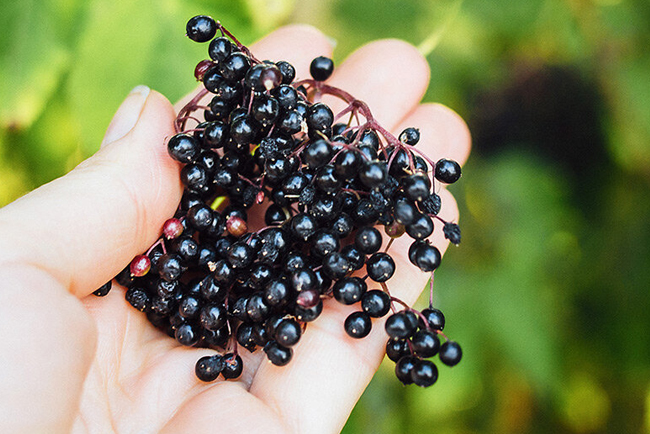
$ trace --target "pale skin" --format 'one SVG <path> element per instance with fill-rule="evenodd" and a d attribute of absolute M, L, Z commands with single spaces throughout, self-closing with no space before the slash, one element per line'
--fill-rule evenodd
<path fill-rule="evenodd" d="M 246 368 L 240 380 L 201 383 L 194 375 L 195 360 L 214 351 L 183 347 L 148 324 L 147 318 L 124 302 L 124 289 L 115 284 L 109 296 L 99 299 L 90 294 L 120 271 L 132 258 L 146 250 L 160 235 L 162 223 L 173 214 L 181 196 L 179 165 L 168 157 L 163 139 L 173 133 L 173 119 L 182 102 L 173 107 L 161 94 L 152 91 L 146 95 L 130 95 L 115 116 L 100 150 L 70 173 L 34 191 L 0 210 L 0 331 L 0 432 L 23 433 L 216 433 L 338 433 L 383 358 L 386 339 L 382 320 L 373 321 L 373 332 L 364 340 L 349 339 L 342 326 L 346 315 L 358 308 L 327 300 L 323 314 L 307 328 L 288 367 L 278 368 L 267 362 L 260 351 L 254 354 L 241 350 Z M 464 122 L 451 110 L 438 104 L 419 104 L 429 82 L 429 66 L 415 48 L 400 41 L 386 40 L 366 44 L 338 66 L 328 83 L 346 90 L 370 106 L 378 122 L 397 135 L 406 126 L 419 126 L 422 138 L 418 146 L 434 160 L 444 157 L 464 163 L 470 151 L 470 135 Z M 274 32 L 250 47 L 258 59 L 289 60 L 296 68 L 298 78 L 307 78 L 310 60 L 319 55 L 331 56 L 333 48 L 328 39 L 314 28 L 291 25 Z M 406 253 L 410 240 L 405 236 L 390 247 L 398 266 L 396 273 L 388 283 L 392 294 L 412 305 L 430 277 L 409 263 Z M 122 138 L 107 141 L 126 111 L 143 104 L 136 124 Z M 457 208 L 451 193 L 440 187 L 443 219 L 457 221 Z M 433 241 L 443 252 L 447 245 L 438 224 Z M 340 102 L 326 99 L 335 111 L 345 107 Z"/>

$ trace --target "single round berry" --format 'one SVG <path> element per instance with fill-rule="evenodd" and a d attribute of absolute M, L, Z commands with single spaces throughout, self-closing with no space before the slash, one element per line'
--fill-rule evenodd
<path fill-rule="evenodd" d="M 316 306 L 320 301 L 320 295 L 319 290 L 313 289 L 311 290 L 304 290 L 300 292 L 296 295 L 296 305 L 305 308 L 310 308 Z"/>
<path fill-rule="evenodd" d="M 239 355 L 235 355 L 231 353 L 228 353 L 223 356 L 225 363 L 222 374 L 225 379 L 235 379 L 241 376 L 243 369 L 243 361 Z"/>
<path fill-rule="evenodd" d="M 406 339 L 389 339 L 386 345 L 386 354 L 390 360 L 396 362 L 403 357 L 410 354 L 408 343 Z"/>
<path fill-rule="evenodd" d="M 372 255 L 366 262 L 366 271 L 371 279 L 377 282 L 384 282 L 390 279 L 393 275 L 395 271 L 395 261 L 386 253 L 380 252 Z"/>
<path fill-rule="evenodd" d="M 184 227 L 182 223 L 179 219 L 175 218 L 171 218 L 164 222 L 163 229 L 163 234 L 166 239 L 170 240 L 179 237 L 183 233 Z"/>
<path fill-rule="evenodd" d="M 219 37 L 212 40 L 209 45 L 208 52 L 210 58 L 216 62 L 220 62 L 225 60 L 232 52 L 232 43 L 225 37 Z"/>
<path fill-rule="evenodd" d="M 290 347 L 296 344 L 300 339 L 302 331 L 299 323 L 294 319 L 289 318 L 287 319 L 283 319 L 275 328 L 275 332 L 274 336 L 276 341 L 283 347 Z"/>
<path fill-rule="evenodd" d="M 214 19 L 208 16 L 202 15 L 198 15 L 193 17 L 187 22 L 186 31 L 187 36 L 192 40 L 198 42 L 206 42 L 210 40 L 215 36 L 217 29 L 217 25 Z"/>
<path fill-rule="evenodd" d="M 435 178 L 444 183 L 449 184 L 455 183 L 459 179 L 461 175 L 461 168 L 459 164 L 455 161 L 447 159 L 441 159 L 436 162 L 435 169 Z"/>
<path fill-rule="evenodd" d="M 365 227 L 358 230 L 354 240 L 355 244 L 360 251 L 366 254 L 372 254 L 377 252 L 381 247 L 382 237 L 379 231 L 373 227 Z"/>
<path fill-rule="evenodd" d="M 143 312 L 147 310 L 150 306 L 150 299 L 146 291 L 142 288 L 129 288 L 125 294 L 125 298 L 129 304 L 138 310 Z"/>
<path fill-rule="evenodd" d="M 195 327 L 189 323 L 185 323 L 178 327 L 175 331 L 175 337 L 177 341 L 181 344 L 185 346 L 195 346 L 199 342 L 200 336 Z"/>
<path fill-rule="evenodd" d="M 200 153 L 200 147 L 195 138 L 187 134 L 181 133 L 171 137 L 168 142 L 168 151 L 171 157 L 180 162 L 185 164 L 190 163 L 196 159 Z"/>
<path fill-rule="evenodd" d="M 343 304 L 350 305 L 360 301 L 367 288 L 365 281 L 357 277 L 345 277 L 336 282 L 333 288 L 333 294 L 336 300 Z"/>
<path fill-rule="evenodd" d="M 231 216 L 226 221 L 226 229 L 230 235 L 232 235 L 236 237 L 240 237 L 244 235 L 248 231 L 248 227 L 246 222 L 243 218 L 236 216 Z"/>
<path fill-rule="evenodd" d="M 199 316 L 199 320 L 202 327 L 207 330 L 215 331 L 219 329 L 225 325 L 227 320 L 227 312 L 222 304 L 210 304 L 203 307 L 200 312 Z"/>
<path fill-rule="evenodd" d="M 399 359 L 396 364 L 395 368 L 395 372 L 398 379 L 401 382 L 405 385 L 412 384 L 413 382 L 411 374 L 418 360 L 415 356 L 406 355 Z"/>
<path fill-rule="evenodd" d="M 421 387 L 428 387 L 432 385 L 437 381 L 438 377 L 438 370 L 435 364 L 428 360 L 418 360 L 414 365 L 411 371 L 411 379 L 414 384 Z"/>
<path fill-rule="evenodd" d="M 197 80 L 198 81 L 202 81 L 205 73 L 210 69 L 213 68 L 214 64 L 212 61 L 205 59 L 207 60 L 203 60 L 197 64 L 195 68 L 194 75 Z"/>
<path fill-rule="evenodd" d="M 363 312 L 354 312 L 346 318 L 344 324 L 344 328 L 346 332 L 349 336 L 353 338 L 358 339 L 365 337 L 370 333 L 372 325 L 370 317 L 367 313 Z"/>
<path fill-rule="evenodd" d="M 282 74 L 282 84 L 290 84 L 294 80 L 296 71 L 294 67 L 289 63 L 285 61 L 280 61 L 275 64 L 280 70 Z"/>
<path fill-rule="evenodd" d="M 332 60 L 324 56 L 320 56 L 314 59 L 313 59 L 310 65 L 310 73 L 314 80 L 319 81 L 324 81 L 328 79 L 332 74 L 334 69 L 334 64 Z"/>
<path fill-rule="evenodd" d="M 281 346 L 277 341 L 270 341 L 264 346 L 264 350 L 270 362 L 277 366 L 283 366 L 287 365 L 290 361 L 293 355 L 293 349 Z"/>
<path fill-rule="evenodd" d="M 418 128 L 408 127 L 401 132 L 399 136 L 399 141 L 408 145 L 413 146 L 419 142 L 420 138 L 420 132 Z"/>
<path fill-rule="evenodd" d="M 462 351 L 460 345 L 454 341 L 447 341 L 440 346 L 439 354 L 439 358 L 445 365 L 450 366 L 454 366 L 459 363 L 462 357 Z"/>
<path fill-rule="evenodd" d="M 198 360 L 195 366 L 195 373 L 198 379 L 205 382 L 210 382 L 216 380 L 219 375 L 223 370 L 226 364 L 222 356 L 217 354 L 210 356 L 204 356 Z"/>
<path fill-rule="evenodd" d="M 419 330 L 413 335 L 412 340 L 413 349 L 417 355 L 423 358 L 427 358 L 435 356 L 438 352 L 440 348 L 440 341 L 437 335 L 434 331 L 423 329 L 425 330 Z"/>
<path fill-rule="evenodd" d="M 441 310 L 434 308 L 427 308 L 421 311 L 423 317 L 428 321 L 428 326 L 436 330 L 443 331 L 445 324 L 445 318 L 443 313 Z M 426 328 L 427 325 L 423 323 L 420 317 L 420 328 Z"/>
<path fill-rule="evenodd" d="M 385 316 L 390 310 L 390 296 L 386 292 L 379 290 L 371 290 L 362 295 L 361 304 L 363 311 L 367 313 L 370 317 L 379 318 Z"/>
<path fill-rule="evenodd" d="M 415 332 L 417 328 L 417 318 L 416 316 L 415 325 L 409 316 L 407 311 L 401 311 L 389 316 L 385 324 L 385 329 L 390 338 L 397 339 L 405 339 L 412 336 Z"/>
<path fill-rule="evenodd" d="M 205 231 L 212 225 L 214 217 L 213 214 L 213 210 L 208 206 L 204 204 L 197 204 L 188 210 L 186 217 L 187 223 L 194 229 L 200 231 Z"/>

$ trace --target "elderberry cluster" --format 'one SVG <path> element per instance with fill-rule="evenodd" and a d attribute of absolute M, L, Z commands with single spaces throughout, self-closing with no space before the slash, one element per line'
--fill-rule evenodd
<path fill-rule="evenodd" d="M 360 306 L 341 325 L 351 338 L 363 338 L 371 332 L 373 318 L 387 317 L 385 328 L 389 338 L 386 349 L 389 358 L 396 362 L 396 375 L 404 384 L 431 385 L 438 379 L 437 367 L 428 359 L 438 354 L 441 361 L 451 367 L 461 360 L 461 348 L 442 333 L 445 316 L 431 305 L 420 313 L 391 295 L 387 283 L 394 274 L 397 266 L 389 251 L 394 239 L 405 236 L 413 240 L 408 252 L 409 261 L 424 272 L 431 273 L 440 265 L 441 252 L 429 242 L 436 219 L 442 222 L 444 235 L 454 244 L 460 243 L 459 227 L 438 217 L 442 202 L 435 189 L 435 181 L 450 184 L 460 179 L 460 166 L 447 158 L 434 162 L 415 148 L 421 136 L 417 128 L 407 128 L 396 138 L 377 123 L 368 106 L 343 90 L 325 84 L 335 68 L 331 58 L 316 57 L 309 68 L 312 78 L 295 81 L 295 69 L 286 61 L 260 61 L 219 23 L 206 16 L 195 16 L 187 24 L 187 35 L 196 42 L 209 42 L 207 59 L 197 63 L 195 76 L 204 86 L 179 113 L 175 122 L 176 134 L 166 142 L 170 157 L 183 164 L 180 175 L 185 190 L 176 214 L 164 223 L 160 239 L 145 253 L 137 256 L 114 280 L 126 288 L 126 300 L 135 308 L 145 313 L 150 322 L 183 345 L 216 349 L 217 354 L 200 358 L 194 369 L 199 380 L 213 381 L 220 375 L 227 379 L 240 377 L 243 367 L 241 348 L 252 352 L 261 347 L 272 364 L 286 366 L 308 323 L 317 319 L 323 310 L 323 300 L 333 298 L 342 304 Z M 335 115 L 325 103 L 313 101 L 328 93 L 348 102 L 348 107 Z M 111 288 L 111 281 L 94 292 L 104 297 Z M 253 222 L 252 215 L 264 215 L 264 224 Z M 206 96 L 212 97 L 208 105 L 201 105 Z"/>

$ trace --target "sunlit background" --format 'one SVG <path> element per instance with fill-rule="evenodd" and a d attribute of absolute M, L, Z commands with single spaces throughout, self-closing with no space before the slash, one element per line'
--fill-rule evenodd
<path fill-rule="evenodd" d="M 392 363 L 385 363 L 351 415 L 344 433 L 650 433 L 650 50 L 650 3 L 646 0 L 301 0 L 194 1 L 170 0 L 11 0 L 3 2 L 0 17 L 0 206 L 62 174 L 95 151 L 116 108 L 131 88 L 143 82 L 175 100 L 195 87 L 191 71 L 206 49 L 183 38 L 185 21 L 200 12 L 217 17 L 247 44 L 286 22 L 313 23 L 337 41 L 335 61 L 340 61 L 357 46 L 377 38 L 400 37 L 419 47 L 431 65 L 432 79 L 425 100 L 445 103 L 466 118 L 473 135 L 473 152 L 460 183 L 452 187 L 461 208 L 462 246 L 450 249 L 436 277 L 436 301 L 447 315 L 447 333 L 464 346 L 464 360 L 455 368 L 442 367 L 439 383 L 427 390 L 401 386 L 392 374 Z"/>

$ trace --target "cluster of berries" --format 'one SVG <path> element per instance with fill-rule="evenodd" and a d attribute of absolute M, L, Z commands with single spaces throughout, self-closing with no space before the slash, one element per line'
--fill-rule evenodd
<path fill-rule="evenodd" d="M 349 315 L 342 327 L 352 339 L 368 336 L 374 318 L 387 317 L 388 355 L 396 364 L 396 374 L 403 383 L 430 387 L 438 377 L 436 366 L 427 359 L 439 353 L 440 361 L 453 367 L 461 358 L 460 346 L 443 335 L 444 315 L 432 307 L 419 312 L 391 295 L 386 283 L 394 275 L 396 263 L 388 252 L 394 239 L 405 235 L 414 239 L 408 253 L 410 261 L 423 272 L 431 273 L 440 265 L 441 252 L 428 241 L 434 229 L 433 219 L 441 220 L 445 236 L 456 245 L 461 241 L 459 227 L 438 217 L 441 201 L 434 189 L 435 180 L 448 184 L 460 179 L 460 166 L 447 158 L 434 162 L 414 148 L 421 137 L 418 128 L 407 128 L 396 138 L 377 123 L 366 104 L 344 91 L 324 83 L 333 72 L 333 62 L 324 56 L 313 60 L 310 70 L 312 78 L 295 82 L 295 69 L 287 62 L 260 61 L 219 23 L 206 16 L 195 16 L 187 23 L 187 35 L 196 42 L 209 42 L 209 58 L 198 63 L 194 75 L 205 85 L 179 113 L 175 123 L 176 133 L 166 144 L 171 157 L 184 165 L 180 174 L 185 191 L 175 216 L 164 223 L 161 237 L 146 253 L 139 255 L 114 279 L 127 289 L 125 298 L 155 325 L 183 345 L 213 348 L 220 353 L 199 359 L 194 370 L 202 381 L 236 378 L 242 373 L 241 347 L 252 352 L 261 346 L 272 364 L 286 366 L 308 323 L 317 319 L 323 310 L 323 299 L 332 298 L 345 305 L 359 304 L 359 310 Z M 347 108 L 335 115 L 325 103 L 312 101 L 328 93 L 348 102 Z M 248 217 L 264 214 L 264 224 L 255 225 Z M 108 294 L 111 282 L 94 292 L 99 296 Z M 213 97 L 208 106 L 200 104 L 206 95 Z M 381 227 L 389 240 L 384 245 Z M 336 122 L 349 114 L 349 122 Z"/>

